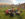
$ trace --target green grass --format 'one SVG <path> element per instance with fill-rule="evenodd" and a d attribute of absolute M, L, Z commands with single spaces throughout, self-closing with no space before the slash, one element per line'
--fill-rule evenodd
<path fill-rule="evenodd" d="M 16 16 L 12 17 L 6 16 L 4 12 L 2 11 L 4 11 L 9 8 L 3 8 L 5 9 L 1 9 L 0 12 L 0 19 L 18 19 L 16 18 L 21 16 Z M 24 9 L 24 13 L 23 11 L 20 15 L 23 17 L 21 18 L 25 19 L 24 17 L 25 15 L 24 15 L 25 11 Z M 23 16 L 22 16 L 22 15 L 23 15 Z"/>

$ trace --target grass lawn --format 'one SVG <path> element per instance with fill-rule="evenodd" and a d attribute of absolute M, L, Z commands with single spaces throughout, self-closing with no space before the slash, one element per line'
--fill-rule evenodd
<path fill-rule="evenodd" d="M 16 16 L 12 17 L 8 16 L 5 16 L 5 13 L 3 11 L 9 8 L 2 8 L 4 9 L 0 9 L 0 19 L 19 19 L 16 17 L 20 17 L 21 16 Z M 22 17 L 24 19 L 25 19 L 25 16 L 24 18 L 25 15 L 24 15 L 25 11 L 25 10 L 20 14 Z M 23 15 L 23 16 L 22 16 L 22 15 Z"/>

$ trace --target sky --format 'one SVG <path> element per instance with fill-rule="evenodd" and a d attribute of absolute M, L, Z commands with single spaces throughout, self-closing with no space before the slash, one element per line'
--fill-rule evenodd
<path fill-rule="evenodd" d="M 18 3 L 22 4 L 20 3 L 25 3 L 25 0 L 0 0 L 0 3 L 4 3 L 13 4 L 20 4 Z"/>

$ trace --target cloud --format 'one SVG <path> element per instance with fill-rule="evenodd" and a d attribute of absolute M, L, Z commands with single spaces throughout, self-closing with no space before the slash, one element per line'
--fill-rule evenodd
<path fill-rule="evenodd" d="M 20 4 L 25 2 L 25 0 L 0 0 L 1 3 L 5 3 L 16 4 L 20 3 Z"/>

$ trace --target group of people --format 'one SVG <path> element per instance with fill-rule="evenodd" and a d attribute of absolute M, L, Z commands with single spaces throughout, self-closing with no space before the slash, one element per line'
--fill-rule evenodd
<path fill-rule="evenodd" d="M 5 11 L 6 15 L 14 16 L 14 12 L 16 15 L 21 15 L 19 14 L 23 12 L 19 10 L 21 9 L 19 8 L 16 9 L 16 11 L 13 7 L 12 9 L 8 9 Z"/>

